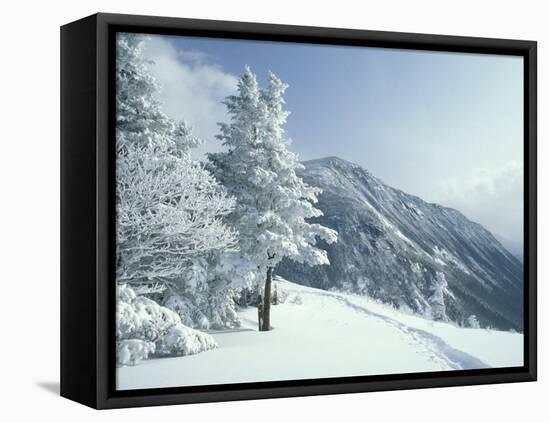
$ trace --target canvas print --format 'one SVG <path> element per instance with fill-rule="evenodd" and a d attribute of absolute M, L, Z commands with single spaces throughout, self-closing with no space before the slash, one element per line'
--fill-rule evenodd
<path fill-rule="evenodd" d="M 464 370 L 523 366 L 523 176 L 523 58 L 512 56 L 125 33 L 116 34 L 116 389 L 125 390 Z"/>

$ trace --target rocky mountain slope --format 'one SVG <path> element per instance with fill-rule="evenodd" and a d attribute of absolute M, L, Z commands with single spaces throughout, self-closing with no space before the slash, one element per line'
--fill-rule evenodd
<path fill-rule="evenodd" d="M 328 253 L 330 266 L 308 266 L 286 260 L 277 265 L 276 273 L 287 279 L 312 287 L 359 293 L 438 320 L 447 320 L 468 326 L 492 327 L 505 330 L 523 331 L 523 266 L 491 233 L 478 224 L 470 221 L 458 211 L 431 203 L 388 186 L 359 166 L 335 157 L 305 162 L 302 176 L 307 183 L 323 190 L 317 205 L 325 214 L 316 221 L 339 232 L 339 241 L 333 245 L 320 244 Z"/>

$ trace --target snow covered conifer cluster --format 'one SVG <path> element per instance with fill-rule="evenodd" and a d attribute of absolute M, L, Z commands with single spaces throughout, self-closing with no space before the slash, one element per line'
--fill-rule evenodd
<path fill-rule="evenodd" d="M 214 339 L 197 330 L 218 329 L 240 326 L 235 303 L 242 289 L 257 289 L 266 274 L 260 330 L 269 330 L 269 308 L 272 302 L 271 283 L 273 267 L 285 257 L 313 265 L 329 264 L 326 252 L 315 247 L 318 236 L 329 243 L 336 241 L 336 232 L 306 220 L 323 214 L 313 206 L 320 191 L 305 184 L 296 172 L 302 168 L 295 154 L 289 150 L 283 127 L 288 114 L 283 108 L 286 85 L 271 73 L 266 89 L 260 89 L 252 71 L 247 66 L 238 83 L 238 95 L 225 99 L 231 122 L 220 124 L 220 138 L 227 151 L 209 155 L 207 167 L 192 158 L 191 149 L 201 143 L 185 122 L 176 122 L 164 113 L 157 96 L 160 89 L 150 71 L 151 64 L 144 57 L 144 35 L 121 33 L 117 38 L 116 143 L 116 202 L 117 224 L 116 274 L 118 287 L 117 321 L 118 362 L 122 365 L 133 364 L 150 356 L 187 355 L 215 347 Z"/>

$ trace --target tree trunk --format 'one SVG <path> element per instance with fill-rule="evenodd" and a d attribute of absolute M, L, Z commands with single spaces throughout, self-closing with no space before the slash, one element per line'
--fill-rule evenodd
<path fill-rule="evenodd" d="M 264 298 L 262 318 L 263 318 L 262 331 L 270 331 L 270 317 L 271 297 L 271 293 L 272 277 L 273 267 L 269 266 L 267 269 L 267 272 L 264 293 Z"/>
<path fill-rule="evenodd" d="M 263 300 L 261 294 L 258 294 L 257 300 L 258 314 L 258 330 L 261 331 L 263 330 Z"/>

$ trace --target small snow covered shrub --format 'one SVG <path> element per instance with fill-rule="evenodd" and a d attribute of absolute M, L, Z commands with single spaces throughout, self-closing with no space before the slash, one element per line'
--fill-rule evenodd
<path fill-rule="evenodd" d="M 241 289 L 235 297 L 235 301 L 238 306 L 243 307 L 256 307 L 258 304 L 258 296 L 263 296 L 263 290 L 261 286 L 256 285 L 249 288 L 245 288 Z M 276 282 L 273 286 L 271 297 L 271 305 L 277 305 L 282 304 L 286 302 L 289 296 L 288 292 L 279 286 Z"/>
<path fill-rule="evenodd" d="M 171 328 L 166 335 L 157 341 L 157 348 L 156 355 L 160 356 L 187 355 L 196 354 L 200 352 L 212 349 L 217 347 L 217 345 L 212 337 L 207 334 L 190 328 L 183 325 L 178 325 Z"/>
<path fill-rule="evenodd" d="M 143 296 L 136 296 L 133 290 L 127 286 L 120 286 L 117 304 L 117 336 L 121 339 L 143 339 L 153 341 L 157 339 L 163 334 L 167 332 L 171 327 L 181 323 L 179 316 L 174 312 L 150 299 Z"/>
<path fill-rule="evenodd" d="M 136 295 L 132 288 L 125 285 L 119 285 L 117 291 L 117 361 L 119 365 L 132 365 L 152 355 L 157 356 L 181 356 L 198 353 L 218 346 L 211 336 L 185 326 L 177 313 L 165 307 L 146 297 Z"/>
<path fill-rule="evenodd" d="M 127 365 L 134 365 L 143 360 L 147 359 L 149 355 L 155 352 L 155 344 L 152 342 L 139 339 L 126 339 L 118 342 L 117 345 L 117 363 L 122 366 Z"/>
<path fill-rule="evenodd" d="M 285 303 L 289 297 L 289 293 L 285 290 L 276 284 L 275 284 L 274 288 L 273 297 L 273 303 L 274 305 L 281 304 Z"/>
<path fill-rule="evenodd" d="M 292 297 L 288 299 L 289 303 L 297 305 L 301 305 L 302 304 L 302 300 L 300 296 L 296 294 Z"/>

